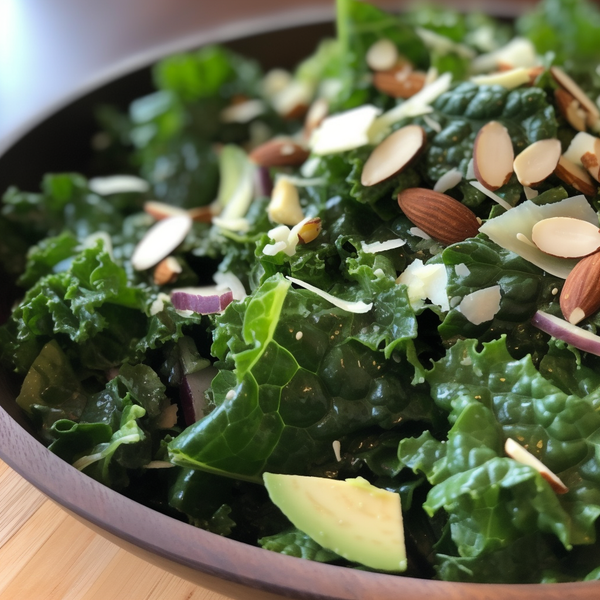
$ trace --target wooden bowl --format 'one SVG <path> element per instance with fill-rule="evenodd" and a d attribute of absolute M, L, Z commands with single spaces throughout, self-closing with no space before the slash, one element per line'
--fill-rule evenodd
<path fill-rule="evenodd" d="M 10 373 L 0 373 L 0 458 L 50 498 L 87 525 L 119 545 L 173 573 L 234 598 L 247 600 L 285 597 L 340 600 L 363 598 L 382 600 L 501 600 L 594 600 L 600 596 L 600 583 L 529 585 L 461 584 L 397 577 L 322 564 L 277 554 L 209 533 L 149 509 L 121 495 L 86 476 L 47 450 L 39 441 L 15 402 L 17 386 Z M 0 150 L 11 147 L 0 160 L 0 194 L 10 183 L 36 190 L 43 172 L 55 170 L 85 170 L 89 156 L 89 137 L 94 128 L 91 107 L 101 100 L 123 104 L 148 90 L 148 72 L 139 69 L 168 52 L 208 42 L 247 35 L 233 44 L 237 50 L 256 56 L 273 67 L 273 46 L 287 51 L 275 53 L 277 62 L 293 63 L 307 53 L 322 34 L 331 31 L 331 25 L 314 25 L 333 13 L 330 0 L 287 1 L 283 8 L 274 0 L 222 0 L 218 3 L 162 0 L 129 0 L 128 23 L 133 42 L 116 41 L 116 56 L 108 56 L 101 36 L 90 33 L 85 53 L 92 70 L 82 82 L 74 69 L 71 79 L 62 79 L 60 90 L 50 82 L 39 83 L 40 101 L 35 109 L 27 109 L 2 135 Z M 77 0 L 57 0 L 46 4 L 72 7 L 84 31 L 93 32 L 97 15 L 85 17 Z M 11 305 L 11 291 L 6 285 L 0 288 L 0 311 Z M 511 14 L 521 3 L 517 0 L 494 7 L 496 13 Z M 109 14 L 121 16 L 118 2 L 97 3 Z M 183 10 L 186 18 L 173 23 L 168 19 L 173 10 Z M 134 20 L 135 9 L 153 14 L 141 22 Z M 67 43 L 61 58 L 69 62 L 74 45 Z M 94 86 L 117 80 L 83 96 Z M 167 34 L 155 25 L 166 23 Z M 43 120 L 54 109 L 54 116 Z M 263 31 L 272 33 L 249 36 Z"/>

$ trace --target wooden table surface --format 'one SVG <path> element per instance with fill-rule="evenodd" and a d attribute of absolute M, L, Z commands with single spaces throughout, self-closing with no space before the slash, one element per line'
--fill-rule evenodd
<path fill-rule="evenodd" d="M 0 600 L 224 600 L 229 598 L 186 581 L 144 561 L 102 537 L 69 515 L 0 460 Z"/>

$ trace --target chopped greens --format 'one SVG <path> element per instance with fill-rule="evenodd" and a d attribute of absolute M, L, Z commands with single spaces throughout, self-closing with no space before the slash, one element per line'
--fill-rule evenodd
<path fill-rule="evenodd" d="M 532 320 L 538 311 L 569 321 L 587 335 L 598 334 L 600 254 L 564 259 L 534 246 L 534 225 L 555 215 L 598 225 L 600 144 L 599 8 L 585 0 L 545 0 L 510 25 L 485 15 L 426 5 L 396 16 L 359 0 L 337 0 L 337 39 L 325 41 L 292 72 L 279 69 L 264 74 L 258 64 L 218 45 L 167 58 L 153 68 L 156 91 L 133 102 L 127 115 L 103 106 L 98 120 L 112 142 L 101 162 L 139 173 L 133 188 L 116 177 L 108 189 L 78 173 L 46 174 L 37 193 L 10 188 L 4 195 L 0 218 L 0 269 L 19 292 L 13 311 L 0 329 L 0 362 L 23 381 L 17 401 L 51 451 L 90 476 L 132 498 L 205 530 L 291 556 L 352 567 L 344 552 L 296 528 L 272 502 L 262 482 L 265 473 L 361 481 L 401 496 L 409 576 L 456 581 L 522 583 L 600 579 L 600 357 L 543 333 Z M 207 315 L 174 309 L 170 295 L 175 288 L 198 288 L 190 294 L 214 294 L 228 286 L 235 299 L 224 309 Z M 160 218 L 186 223 L 178 248 L 153 242 L 154 264 L 130 260 L 148 231 Z M 540 175 L 535 164 L 512 170 L 513 157 L 539 140 L 559 140 L 564 158 Z M 410 124 L 421 146 L 400 159 L 379 146 L 389 135 Z M 566 493 L 557 493 L 540 470 L 507 449 L 507 438 L 516 441 L 565 484 Z M 489 144 L 491 130 L 506 143 Z M 368 163 L 376 147 L 381 166 Z"/>

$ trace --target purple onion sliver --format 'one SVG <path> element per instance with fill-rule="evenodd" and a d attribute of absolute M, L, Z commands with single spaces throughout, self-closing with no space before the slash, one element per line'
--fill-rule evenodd
<path fill-rule="evenodd" d="M 255 174 L 255 185 L 256 195 L 259 197 L 265 196 L 270 197 L 272 193 L 273 189 L 273 181 L 271 177 L 269 168 L 260 166 L 261 167 L 257 167 Z"/>
<path fill-rule="evenodd" d="M 596 355 L 600 356 L 600 336 L 594 334 L 555 316 L 549 314 L 542 311 L 537 311 L 532 318 L 531 322 L 534 326 L 557 339 L 565 342 L 580 350 Z"/>
<path fill-rule="evenodd" d="M 221 293 L 216 293 L 205 295 L 180 291 L 173 291 L 171 295 L 171 300 L 175 308 L 179 310 L 190 310 L 202 314 L 211 314 L 220 312 L 226 308 L 233 300 L 233 294 L 230 289 Z"/>

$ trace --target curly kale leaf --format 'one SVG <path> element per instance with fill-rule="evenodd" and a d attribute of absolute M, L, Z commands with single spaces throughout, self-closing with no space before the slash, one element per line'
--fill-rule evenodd
<path fill-rule="evenodd" d="M 518 357 L 530 353 L 537 362 L 546 351 L 546 336 L 528 322 L 539 307 L 549 306 L 557 297 L 553 291 L 562 289 L 562 281 L 546 274 L 540 269 L 517 255 L 500 247 L 482 235 L 448 247 L 441 253 L 442 261 L 446 265 L 448 278 L 447 291 L 452 306 L 438 330 L 444 340 L 452 340 L 458 337 L 479 339 L 485 342 L 507 333 L 509 349 Z M 499 284 L 501 296 L 500 308 L 492 320 L 476 325 L 467 319 L 457 306 L 466 295 Z"/>
<path fill-rule="evenodd" d="M 178 436 L 169 446 L 173 462 L 184 466 L 222 473 L 243 479 L 258 480 L 265 468 L 277 472 L 306 472 L 330 456 L 332 441 L 364 427 L 388 428 L 405 419 L 431 419 L 431 405 L 418 387 L 412 391 L 409 384 L 412 371 L 400 352 L 398 361 L 385 361 L 377 347 L 384 343 L 399 349 L 417 332 L 404 324 L 395 329 L 403 338 L 382 340 L 377 320 L 390 316 L 382 304 L 393 301 L 389 296 L 381 300 L 382 312 L 375 307 L 368 315 L 355 315 L 333 307 L 311 292 L 290 289 L 287 281 L 279 275 L 268 280 L 243 307 L 228 308 L 218 320 L 215 336 L 215 353 L 236 365 L 234 371 L 221 371 L 212 384 L 216 409 Z M 406 303 L 403 309 L 405 319 L 415 319 Z"/>
<path fill-rule="evenodd" d="M 485 344 L 479 353 L 476 340 L 459 341 L 425 376 L 436 404 L 448 413 L 452 427 L 445 445 L 428 434 L 401 442 L 399 452 L 400 461 L 414 470 L 424 472 L 433 485 L 424 508 L 432 513 L 443 506 L 448 514 L 453 538 L 462 557 L 495 551 L 521 536 L 541 532 L 554 532 L 565 546 L 593 543 L 596 537 L 595 522 L 600 513 L 600 480 L 595 460 L 599 441 L 600 421 L 593 400 L 587 396 L 568 395 L 542 376 L 535 368 L 530 357 L 515 361 L 507 351 L 504 338 Z M 501 456 L 502 443 L 507 436 L 517 440 L 561 478 L 570 491 L 559 498 L 535 470 Z"/>
<path fill-rule="evenodd" d="M 557 124 L 553 107 L 548 103 L 545 91 L 536 87 L 508 90 L 500 86 L 479 85 L 465 81 L 442 95 L 434 103 L 434 112 L 429 116 L 440 123 L 442 130 L 434 136 L 426 153 L 425 169 L 428 180 L 432 184 L 448 171 L 456 167 L 465 175 L 472 156 L 474 140 L 480 128 L 486 123 L 492 120 L 498 121 L 506 127 L 511 137 L 516 154 L 535 141 L 555 137 L 557 133 Z"/>

